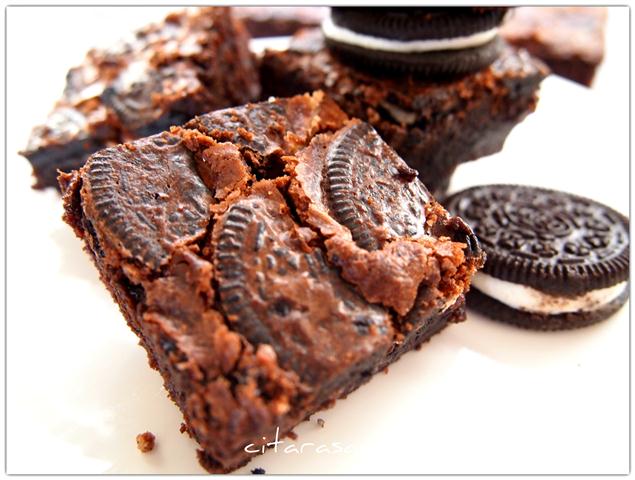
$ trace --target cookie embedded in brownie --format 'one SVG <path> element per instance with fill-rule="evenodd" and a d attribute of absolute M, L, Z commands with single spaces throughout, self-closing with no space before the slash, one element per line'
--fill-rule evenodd
<path fill-rule="evenodd" d="M 497 44 L 478 48 L 488 52 L 495 46 L 501 50 L 491 64 L 473 72 L 450 76 L 425 74 L 394 69 L 363 66 L 361 57 L 355 60 L 328 47 L 319 29 L 300 31 L 292 40 L 290 48 L 285 51 L 266 51 L 261 62 L 261 75 L 264 95 L 285 96 L 321 89 L 333 98 L 344 111 L 371 124 L 388 144 L 413 168 L 417 169 L 423 182 L 436 196 L 445 193 L 451 176 L 458 164 L 498 152 L 511 129 L 536 108 L 538 86 L 547 74 L 546 67 L 526 53 L 500 44 L 500 39 L 491 39 Z M 439 70 L 438 56 L 428 56 L 426 61 Z M 417 55 L 411 55 L 413 64 L 419 61 Z M 486 28 L 476 22 L 474 28 Z"/>
<path fill-rule="evenodd" d="M 357 388 L 403 353 L 420 345 L 449 323 L 464 319 L 464 296 L 474 272 L 483 264 L 482 252 L 470 229 L 459 218 L 449 216 L 407 165 L 381 139 L 371 126 L 349 117 L 321 91 L 316 93 L 222 110 L 200 116 L 176 129 L 97 152 L 79 171 L 63 176 L 65 219 L 81 238 L 128 322 L 164 378 L 166 388 L 183 413 L 187 429 L 202 447 L 198 458 L 209 471 L 229 471 L 244 464 L 279 432 L 284 436 L 308 416 Z"/>
<path fill-rule="evenodd" d="M 156 133 L 189 120 L 192 116 L 212 110 L 245 103 L 257 99 L 260 91 L 257 68 L 248 48 L 248 36 L 241 22 L 233 18 L 229 8 L 213 7 L 170 14 L 163 22 L 141 29 L 130 38 L 109 49 L 94 49 L 88 52 L 83 64 L 68 71 L 65 91 L 45 123 L 34 128 L 26 149 L 22 153 L 32 164 L 37 188 L 57 186 L 57 170 L 66 172 L 80 167 L 89 155 L 107 146 Z"/>
<path fill-rule="evenodd" d="M 501 36 L 511 44 L 524 49 L 545 62 L 554 73 L 587 86 L 591 85 L 597 68 L 604 59 L 605 34 L 607 11 L 607 7 L 573 6 L 561 6 L 549 7 L 516 7 L 501 28 Z"/>

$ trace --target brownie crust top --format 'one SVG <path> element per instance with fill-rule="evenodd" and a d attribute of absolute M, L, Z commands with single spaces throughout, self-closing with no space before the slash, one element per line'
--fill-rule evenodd
<path fill-rule="evenodd" d="M 414 172 L 380 138 L 371 126 L 349 118 L 322 92 L 208 113 L 163 133 L 98 152 L 78 171 L 61 177 L 67 221 L 83 239 L 132 326 L 169 376 L 166 384 L 187 418 L 189 429 L 221 471 L 245 462 L 244 440 L 257 441 L 277 425 L 284 432 L 324 404 L 347 393 L 375 371 L 391 351 L 416 327 L 460 303 L 475 271 L 484 261 L 473 232 L 457 217 L 451 217 L 431 196 Z"/>

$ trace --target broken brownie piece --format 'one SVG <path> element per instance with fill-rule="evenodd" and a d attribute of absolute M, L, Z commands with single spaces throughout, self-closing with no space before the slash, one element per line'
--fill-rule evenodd
<path fill-rule="evenodd" d="M 170 14 L 162 24 L 151 25 L 135 33 L 133 37 L 108 50 L 94 49 L 89 51 L 83 64 L 68 71 L 66 90 L 45 123 L 34 128 L 27 147 L 23 153 L 32 164 L 36 180 L 35 188 L 57 186 L 57 171 L 69 171 L 80 167 L 90 154 L 105 147 L 165 130 L 171 125 L 180 124 L 197 114 L 254 100 L 260 95 L 257 69 L 248 48 L 248 36 L 242 24 L 233 18 L 229 8 L 214 7 Z"/>
<path fill-rule="evenodd" d="M 501 34 L 509 43 L 527 50 L 533 55 L 544 61 L 555 74 L 560 75 L 587 86 L 591 85 L 597 68 L 604 58 L 605 29 L 607 17 L 607 7 L 573 6 L 534 6 L 515 8 L 501 28 Z"/>
<path fill-rule="evenodd" d="M 266 51 L 260 65 L 264 96 L 286 96 L 321 89 L 334 99 L 347 114 L 363 119 L 372 125 L 382 137 L 409 165 L 417 170 L 423 183 L 436 195 L 444 194 L 454 169 L 461 163 L 500 151 L 510 130 L 536 108 L 538 86 L 547 73 L 546 67 L 523 52 L 509 47 L 488 67 L 475 73 L 442 80 L 419 75 L 362 70 L 344 62 L 324 46 L 323 36 L 319 30 L 305 30 L 296 34 L 288 51 Z"/>
<path fill-rule="evenodd" d="M 198 457 L 209 471 L 226 472 L 241 466 L 273 438 L 277 427 L 284 436 L 311 414 L 352 391 L 405 352 L 420 345 L 449 323 L 464 320 L 464 294 L 476 269 L 483 265 L 483 254 L 471 230 L 458 217 L 452 217 L 437 203 L 413 171 L 383 142 L 371 126 L 348 116 L 321 92 L 222 110 L 196 117 L 182 127 L 94 153 L 81 170 L 61 176 L 67 220 L 84 242 L 104 281 L 164 379 L 167 390 L 183 412 L 187 428 L 202 447 Z"/>

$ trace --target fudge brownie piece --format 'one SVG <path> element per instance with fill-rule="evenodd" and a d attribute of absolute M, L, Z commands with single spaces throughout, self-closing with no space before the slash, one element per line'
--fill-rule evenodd
<path fill-rule="evenodd" d="M 242 24 L 233 18 L 229 8 L 212 7 L 170 14 L 161 24 L 151 25 L 135 33 L 131 38 L 108 50 L 94 49 L 88 52 L 83 64 L 68 71 L 65 91 L 45 123 L 34 128 L 24 154 L 31 162 L 36 180 L 35 188 L 57 186 L 57 171 L 69 171 L 80 167 L 91 153 L 110 145 L 159 132 L 174 124 L 180 124 L 197 114 L 254 100 L 259 96 L 258 72 L 248 47 L 248 36 Z"/>
<path fill-rule="evenodd" d="M 410 74 L 399 75 L 358 69 L 338 59 L 329 49 L 324 47 L 320 30 L 305 30 L 298 33 L 288 51 L 266 51 L 261 63 L 261 76 L 264 95 L 285 96 L 321 89 L 333 98 L 346 113 L 369 122 L 409 165 L 419 171 L 423 183 L 437 196 L 446 191 L 451 175 L 458 164 L 500 151 L 510 130 L 536 108 L 538 86 L 547 73 L 545 65 L 530 57 L 526 52 L 507 47 L 494 63 L 481 71 L 456 78 L 441 80 Z"/>
<path fill-rule="evenodd" d="M 464 320 L 464 294 L 476 269 L 482 266 L 483 255 L 475 236 L 462 220 L 448 215 L 408 166 L 385 144 L 370 125 L 349 118 L 322 91 L 307 95 L 216 111 L 193 119 L 183 127 L 94 153 L 79 171 L 59 176 L 64 194 L 65 218 L 86 246 L 105 283 L 147 351 L 151 364 L 161 372 L 167 389 L 184 414 L 187 429 L 202 447 L 198 458 L 212 472 L 229 471 L 244 464 L 274 436 L 277 426 L 284 436 L 309 415 L 351 392 L 403 353 L 418 346 L 449 323 Z"/>
<path fill-rule="evenodd" d="M 510 44 L 527 49 L 531 54 L 543 60 L 554 73 L 587 86 L 591 85 L 597 68 L 604 58 L 604 42 L 607 13 L 606 7 L 570 6 L 536 7 L 520 7 L 513 10 L 499 32 Z"/>
<path fill-rule="evenodd" d="M 282 36 L 288 36 L 303 28 L 317 27 L 321 24 L 322 20 L 328 16 L 329 12 L 329 7 L 281 7 L 271 6 L 261 7 L 255 6 L 249 7 L 235 6 L 233 9 L 235 17 L 243 21 L 250 35 L 255 38 L 263 37 Z"/>

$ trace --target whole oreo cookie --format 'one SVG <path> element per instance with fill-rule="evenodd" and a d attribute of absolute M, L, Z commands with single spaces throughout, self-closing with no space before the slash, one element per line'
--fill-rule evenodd
<path fill-rule="evenodd" d="M 443 75 L 462 74 L 482 69 L 494 61 L 501 52 L 502 42 L 497 34 L 497 29 L 508 9 L 499 7 L 425 8 L 395 8 L 381 7 L 373 8 L 333 7 L 329 18 L 324 21 L 322 27 L 327 45 L 346 61 L 365 67 L 430 75 Z"/>
<path fill-rule="evenodd" d="M 467 189 L 452 196 L 445 202 L 449 211 L 462 217 L 474 230 L 487 256 L 484 269 L 475 276 L 472 290 L 468 296 L 468 305 L 493 318 L 531 329 L 550 330 L 581 327 L 605 319 L 619 309 L 629 297 L 629 221 L 623 215 L 600 203 L 567 193 L 533 187 L 509 185 L 489 185 Z"/>

